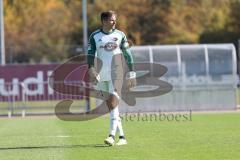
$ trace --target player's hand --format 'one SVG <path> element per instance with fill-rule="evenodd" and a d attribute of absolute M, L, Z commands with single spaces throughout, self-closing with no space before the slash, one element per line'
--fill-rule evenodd
<path fill-rule="evenodd" d="M 88 74 L 91 82 L 93 82 L 95 84 L 99 82 L 100 80 L 100 76 L 96 71 L 94 67 L 92 67 L 88 69 Z"/>
<path fill-rule="evenodd" d="M 137 85 L 136 76 L 136 72 L 132 71 L 131 71 L 126 74 L 127 86 L 128 89 L 135 87 Z"/>

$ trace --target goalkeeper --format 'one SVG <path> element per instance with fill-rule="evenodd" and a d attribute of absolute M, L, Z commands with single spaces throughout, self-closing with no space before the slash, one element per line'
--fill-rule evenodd
<path fill-rule="evenodd" d="M 119 133 L 119 140 L 115 145 L 124 145 L 128 143 L 124 135 L 121 120 L 119 113 L 119 102 L 121 95 L 121 90 L 123 86 L 123 82 L 126 78 L 126 86 L 128 89 L 136 85 L 136 74 L 133 70 L 133 59 L 131 53 L 129 49 L 129 45 L 126 37 L 124 33 L 119 30 L 115 29 L 116 21 L 116 13 L 113 11 L 102 12 L 101 15 L 102 28 L 97 30 L 90 35 L 89 39 L 88 50 L 88 54 L 87 61 L 89 69 L 89 75 L 92 81 L 96 82 L 97 86 L 100 91 L 104 91 L 108 93 L 107 95 L 102 94 L 106 102 L 106 104 L 110 112 L 110 127 L 109 136 L 105 139 L 104 143 L 111 146 L 115 144 L 115 137 L 117 130 Z M 101 69 L 98 64 L 94 63 L 95 56 L 96 57 L 101 60 Z M 125 68 L 127 68 L 127 73 L 125 76 Z"/>

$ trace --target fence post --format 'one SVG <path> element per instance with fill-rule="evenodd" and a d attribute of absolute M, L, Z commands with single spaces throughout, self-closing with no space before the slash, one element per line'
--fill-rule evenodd
<path fill-rule="evenodd" d="M 238 47 L 236 48 L 237 50 L 237 77 L 238 79 L 237 86 L 240 87 L 240 39 L 238 39 Z"/>
<path fill-rule="evenodd" d="M 11 118 L 13 114 L 13 106 L 11 100 L 11 96 L 9 92 L 8 96 L 8 117 Z M 6 87 L 8 91 L 10 91 L 11 87 L 10 89 L 10 83 L 6 83 Z"/>
<path fill-rule="evenodd" d="M 25 112 L 26 108 L 26 97 L 25 90 L 26 92 L 25 85 L 22 81 L 21 83 L 22 91 L 22 105 L 23 103 L 22 110 L 22 117 L 25 117 L 26 113 L 26 110 Z"/>

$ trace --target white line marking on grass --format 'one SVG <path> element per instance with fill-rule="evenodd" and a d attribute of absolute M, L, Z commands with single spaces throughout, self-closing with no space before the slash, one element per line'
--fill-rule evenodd
<path fill-rule="evenodd" d="M 64 135 L 66 136 L 62 135 L 59 135 L 55 137 L 62 138 L 66 138 L 71 136 Z"/>
<path fill-rule="evenodd" d="M 56 136 L 49 136 L 47 137 L 52 137 L 63 138 L 67 138 L 71 136 L 65 135 L 58 135 Z"/>

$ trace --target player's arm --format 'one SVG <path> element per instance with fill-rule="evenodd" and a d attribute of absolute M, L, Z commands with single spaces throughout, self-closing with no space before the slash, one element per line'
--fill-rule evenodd
<path fill-rule="evenodd" d="M 127 82 L 128 89 L 129 88 L 131 88 L 136 86 L 136 73 L 134 71 L 133 65 L 134 63 L 132 53 L 131 53 L 129 44 L 127 39 L 125 35 L 124 34 L 121 44 L 121 49 L 123 53 L 125 60 L 129 69 L 129 71 L 126 76 Z"/>
<path fill-rule="evenodd" d="M 94 62 L 96 51 L 96 44 L 94 39 L 92 35 L 91 35 L 89 39 L 88 46 L 88 51 L 87 58 L 88 68 L 94 67 Z"/>
<path fill-rule="evenodd" d="M 98 82 L 100 78 L 94 67 L 94 62 L 96 51 L 96 45 L 95 41 L 93 37 L 93 35 L 91 35 L 89 39 L 88 46 L 87 62 L 88 66 L 88 71 L 90 78 L 90 80 L 94 82 Z"/>
<path fill-rule="evenodd" d="M 129 69 L 129 71 L 133 71 L 133 62 L 134 64 L 132 54 L 130 50 L 130 47 L 127 39 L 125 35 L 124 34 L 121 42 L 121 49 L 123 53 L 125 60 Z"/>

